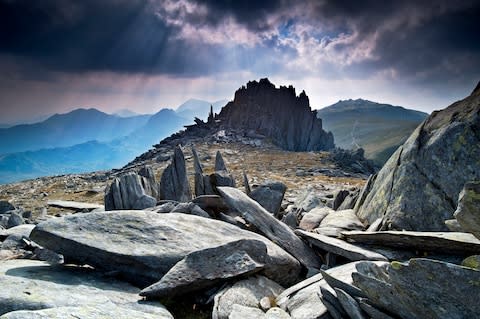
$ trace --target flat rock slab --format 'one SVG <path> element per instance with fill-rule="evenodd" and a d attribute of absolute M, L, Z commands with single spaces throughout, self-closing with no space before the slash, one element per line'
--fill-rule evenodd
<path fill-rule="evenodd" d="M 386 257 L 380 254 L 354 245 L 346 242 L 340 239 L 333 238 L 319 234 L 308 232 L 301 230 L 297 230 L 294 232 L 304 238 L 313 245 L 325 251 L 333 253 L 337 255 L 342 256 L 352 261 L 365 260 L 372 260 L 389 261 Z"/>
<path fill-rule="evenodd" d="M 192 252 L 170 269 L 168 273 L 158 282 L 142 290 L 140 295 L 149 298 L 172 297 L 193 292 L 199 290 L 209 288 L 216 285 L 221 281 L 244 275 L 244 276 L 258 272 L 264 268 L 265 259 L 267 258 L 267 247 L 263 242 L 256 240 L 240 240 L 219 246 L 198 251 Z"/>
<path fill-rule="evenodd" d="M 467 233 L 449 232 L 426 232 L 404 231 L 386 231 L 372 232 L 350 231 L 348 232 L 342 232 L 342 236 L 349 241 L 353 242 L 383 246 L 410 249 L 422 251 L 435 251 L 459 255 L 480 253 L 480 240 L 471 234 Z"/>
<path fill-rule="evenodd" d="M 447 318 L 457 319 L 464 318 L 477 318 L 480 311 L 480 304 L 477 299 L 480 294 L 480 271 L 444 262 L 427 259 L 412 259 L 407 263 L 394 262 L 390 264 L 375 265 L 370 262 L 360 262 L 357 266 L 358 273 L 353 274 L 354 284 L 358 287 L 367 295 L 370 302 L 379 309 L 393 314 L 401 318 L 430 318 L 434 319 Z"/>
<path fill-rule="evenodd" d="M 262 236 L 239 228 L 224 222 L 180 213 L 158 214 L 147 211 L 113 211 L 70 215 L 40 223 L 32 232 L 30 238 L 44 247 L 64 255 L 66 263 L 88 264 L 101 269 L 117 272 L 136 285 L 145 287 L 158 281 L 178 262 L 192 252 L 223 245 L 233 241 L 244 239 L 261 240 L 267 247 L 267 256 L 263 273 L 268 277 L 286 285 L 296 281 L 301 268 L 299 262 L 278 246 Z"/>
<path fill-rule="evenodd" d="M 97 209 L 104 209 L 104 206 L 99 204 L 85 203 L 72 201 L 58 200 L 50 200 L 46 202 L 48 206 L 67 209 L 76 211 L 80 211 L 87 210 L 89 211 Z"/>
<path fill-rule="evenodd" d="M 94 306 L 62 307 L 39 310 L 23 310 L 10 312 L 0 317 L 2 319 L 59 319 L 72 318 L 91 319 L 104 318 L 127 319 L 171 319 L 174 317 L 169 314 L 160 314 L 144 312 L 116 306 L 110 304 L 106 304 L 95 307 Z"/>
<path fill-rule="evenodd" d="M 280 246 L 296 258 L 307 267 L 316 268 L 320 268 L 320 260 L 310 248 L 285 224 L 275 218 L 258 203 L 236 188 L 228 187 L 219 187 L 218 190 L 225 201 L 229 206 L 239 212 L 245 220 L 253 225 L 268 238 Z"/>
<path fill-rule="evenodd" d="M 0 263 L 0 314 L 21 310 L 38 310 L 62 307 L 88 307 L 91 311 L 98 310 L 100 314 L 102 309 L 108 305 L 129 311 L 150 313 L 160 318 L 174 318 L 160 303 L 140 303 L 138 295 L 139 289 L 128 284 L 104 277 L 91 269 L 80 267 L 51 266 L 44 262 L 29 260 L 8 260 Z M 33 314 L 22 316 L 12 313 L 5 318 L 45 318 L 46 316 L 37 316 Z M 87 316 L 81 318 L 94 318 Z"/>
<path fill-rule="evenodd" d="M 0 229 L 0 239 L 4 239 L 11 235 L 14 235 L 22 237 L 22 236 L 29 237 L 31 232 L 35 226 L 36 225 L 30 224 L 23 224 L 18 226 L 17 226 L 7 229 Z"/>

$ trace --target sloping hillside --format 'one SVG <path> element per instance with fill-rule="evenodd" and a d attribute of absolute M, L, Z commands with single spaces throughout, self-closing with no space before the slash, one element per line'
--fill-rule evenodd
<path fill-rule="evenodd" d="M 374 160 L 379 164 L 383 164 L 390 156 L 407 138 L 411 133 L 429 114 L 404 108 L 403 107 L 377 103 L 361 99 L 356 100 L 350 100 L 340 101 L 328 107 L 318 110 L 317 116 L 323 120 L 323 126 L 327 131 L 331 131 L 334 136 L 336 146 L 347 149 L 360 147 L 364 148 L 366 157 Z"/>

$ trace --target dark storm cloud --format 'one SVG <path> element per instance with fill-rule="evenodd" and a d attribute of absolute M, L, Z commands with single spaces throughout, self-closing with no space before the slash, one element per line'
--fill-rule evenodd
<path fill-rule="evenodd" d="M 251 31 L 263 31 L 272 27 L 265 22 L 270 15 L 283 11 L 286 7 L 291 5 L 294 6 L 294 3 L 287 3 L 286 1 L 274 0 L 266 0 L 262 1 L 254 0 L 237 1 L 227 0 L 199 0 L 198 3 L 206 5 L 209 9 L 208 22 L 218 23 L 226 16 L 233 16 L 237 22 L 248 26 Z"/>
<path fill-rule="evenodd" d="M 221 60 L 223 48 L 210 45 L 199 45 L 175 38 L 176 28 L 167 25 L 156 16 L 150 1 L 136 0 L 110 0 L 106 1 L 88 0 L 79 2 L 62 0 L 31 1 L 25 0 L 16 1 L 0 0 L 0 53 L 18 58 L 21 62 L 32 60 L 49 70 L 72 72 L 95 71 L 180 74 L 191 75 L 215 71 L 219 67 L 213 62 Z"/>
<path fill-rule="evenodd" d="M 282 62 L 296 58 L 296 46 L 281 41 L 280 29 L 298 24 L 305 24 L 328 35 L 328 40 L 339 55 L 354 51 L 363 45 L 371 48 L 371 57 L 348 62 L 338 61 L 338 65 L 353 77 L 363 76 L 389 69 L 404 77 L 439 81 L 455 75 L 466 77 L 477 76 L 480 62 L 478 34 L 480 10 L 480 1 L 347 1 L 343 0 L 307 1 L 273 0 L 260 1 L 202 0 L 192 1 L 120 0 L 89 0 L 81 1 L 59 0 L 30 1 L 26 0 L 0 0 L 0 54 L 22 61 L 32 61 L 45 69 L 69 72 L 100 71 L 163 74 L 190 76 L 206 75 L 218 72 L 244 69 L 255 72 L 259 68 L 264 72 L 282 72 Z M 249 46 L 232 40 L 224 43 L 204 40 L 196 35 L 186 35 L 185 31 L 206 28 L 206 33 L 222 28 L 226 19 L 233 19 L 238 25 L 259 38 L 259 42 Z M 351 41 L 335 43 L 335 37 L 341 34 L 353 36 Z M 205 9 L 186 10 L 188 2 L 197 4 Z M 228 60 L 229 50 L 235 50 L 236 61 Z M 324 70 L 336 68 L 336 61 L 330 61 Z M 294 37 L 304 35 L 288 34 Z M 309 34 L 313 38 L 319 34 Z"/>

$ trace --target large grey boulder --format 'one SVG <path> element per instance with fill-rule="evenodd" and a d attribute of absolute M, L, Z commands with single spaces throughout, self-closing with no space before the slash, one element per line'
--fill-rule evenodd
<path fill-rule="evenodd" d="M 220 282 L 240 276 L 246 276 L 261 271 L 264 267 L 267 256 L 267 247 L 262 241 L 254 240 L 240 240 L 215 247 L 193 252 L 189 254 L 168 271 L 168 273 L 158 282 L 142 290 L 139 295 L 150 298 L 173 297 L 212 287 L 216 285 Z"/>
<path fill-rule="evenodd" d="M 376 265 L 369 262 L 363 262 L 357 265 L 358 273 L 353 274 L 354 284 L 366 294 L 370 302 L 381 310 L 403 318 L 450 318 L 454 319 L 467 318 L 476 318 L 480 312 L 480 306 L 478 299 L 480 292 L 480 271 L 439 261 L 427 259 L 412 259 L 407 263 L 395 262 L 391 264 Z"/>
<path fill-rule="evenodd" d="M 316 117 L 316 111 L 312 111 L 309 104 L 309 100 L 304 91 L 297 96 L 293 86 L 276 88 L 268 79 L 262 79 L 258 82 L 253 80 L 235 92 L 234 100 L 223 107 L 217 119 L 230 128 L 238 128 L 244 130 L 253 130 L 257 133 L 269 137 L 273 143 L 286 150 L 293 151 L 311 151 L 328 150 L 334 148 L 333 135 L 324 131 L 322 127 L 322 121 Z"/>
<path fill-rule="evenodd" d="M 295 259 L 278 246 L 261 236 L 220 221 L 180 213 L 158 214 L 146 211 L 112 211 L 114 212 L 90 213 L 66 216 L 40 223 L 31 233 L 30 238 L 42 246 L 64 255 L 66 263 L 71 262 L 90 265 L 106 270 L 115 271 L 139 286 L 146 286 L 158 281 L 178 262 L 190 253 L 223 245 L 243 239 L 261 240 L 267 247 L 267 256 L 265 260 L 265 268 L 262 273 L 280 283 L 289 284 L 297 280 L 300 270 L 300 265 Z"/>
<path fill-rule="evenodd" d="M 266 297 L 273 300 L 284 291 L 284 288 L 271 280 L 262 276 L 254 276 L 247 279 L 239 281 L 232 285 L 225 288 L 216 295 L 214 299 L 214 306 L 212 316 L 213 319 L 228 319 L 236 305 L 253 308 L 262 311 L 258 308 L 262 298 Z"/>
<path fill-rule="evenodd" d="M 479 141 L 480 123 L 480 88 L 478 88 L 468 97 L 452 105 L 441 111 L 434 112 L 416 129 L 405 143 L 394 153 L 381 170 L 373 183 L 369 192 L 357 213 L 360 218 L 370 224 L 379 217 L 383 218 L 383 229 L 430 231 L 442 231 L 447 230 L 444 220 L 452 219 L 457 199 L 465 183 L 472 180 L 480 180 L 480 162 L 474 159 L 480 158 L 480 145 Z"/>
<path fill-rule="evenodd" d="M 0 315 L 13 312 L 3 318 L 67 318 L 60 315 L 61 311 L 60 307 L 73 307 L 77 309 L 84 308 L 88 309 L 89 315 L 81 318 L 95 318 L 89 314 L 115 313 L 105 309 L 118 308 L 116 312 L 120 317 L 122 312 L 135 314 L 146 313 L 154 315 L 158 318 L 174 318 L 160 303 L 140 303 L 138 295 L 139 289 L 125 283 L 101 275 L 91 269 L 73 266 L 51 266 L 44 262 L 29 260 L 9 260 L 0 263 Z M 23 312 L 15 313 L 20 310 L 41 310 L 50 309 L 52 310 L 38 313 Z M 81 314 L 76 310 L 71 313 Z M 144 318 L 152 318 L 146 314 Z"/>
<path fill-rule="evenodd" d="M 279 211 L 287 188 L 286 185 L 280 182 L 269 182 L 259 186 L 250 192 L 249 196 L 256 201 L 269 212 L 276 216 Z"/>
<path fill-rule="evenodd" d="M 109 211 L 114 210 L 143 209 L 156 206 L 157 201 L 156 199 L 146 194 L 142 184 L 142 179 L 136 172 L 128 172 L 114 179 L 110 185 L 106 188 L 105 199 L 105 210 Z"/>
<path fill-rule="evenodd" d="M 2 214 L 9 211 L 14 210 L 16 209 L 14 205 L 7 201 L 2 200 L 1 202 L 0 200 L 0 214 Z"/>
<path fill-rule="evenodd" d="M 9 216 L 7 222 L 7 228 L 10 228 L 15 227 L 20 225 L 25 224 L 25 221 L 18 211 L 12 211 Z"/>
<path fill-rule="evenodd" d="M 458 205 L 454 215 L 463 230 L 470 232 L 480 239 L 480 182 L 470 182 L 465 184 L 465 185 L 459 196 Z"/>
<path fill-rule="evenodd" d="M 163 200 L 173 200 L 181 202 L 188 202 L 193 198 L 188 180 L 184 155 L 180 146 L 176 146 L 174 152 L 171 162 L 165 169 L 161 177 L 160 186 L 160 198 Z"/>

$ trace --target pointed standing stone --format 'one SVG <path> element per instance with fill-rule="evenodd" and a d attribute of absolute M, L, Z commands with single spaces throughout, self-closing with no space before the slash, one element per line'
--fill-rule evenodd
<path fill-rule="evenodd" d="M 111 184 L 107 187 L 104 199 L 105 203 L 105 210 L 112 210 L 137 209 L 143 209 L 156 206 L 157 199 L 147 194 L 142 184 L 142 177 L 134 172 L 128 172 L 114 179 Z"/>
<path fill-rule="evenodd" d="M 159 185 L 156 181 L 155 175 L 153 169 L 150 165 L 145 165 L 138 171 L 138 175 L 142 176 L 141 177 L 141 182 L 146 194 L 153 197 L 157 199 L 159 199 Z"/>
<path fill-rule="evenodd" d="M 225 164 L 224 160 L 220 152 L 221 151 L 217 151 L 216 155 L 215 164 L 215 171 L 224 171 L 228 172 L 228 171 Z"/>
<path fill-rule="evenodd" d="M 245 171 L 243 173 L 243 179 L 244 183 L 245 191 L 247 195 L 250 195 L 251 191 L 251 189 L 249 183 L 248 178 Z"/>
<path fill-rule="evenodd" d="M 195 148 L 192 145 L 192 150 L 194 162 L 194 169 L 195 173 L 194 178 L 194 186 L 195 196 L 197 196 L 206 195 L 205 184 L 203 173 L 203 169 L 200 162 L 198 155 Z"/>
<path fill-rule="evenodd" d="M 191 200 L 192 196 L 187 176 L 184 154 L 181 148 L 178 145 L 175 149 L 171 162 L 164 171 L 161 178 L 160 189 L 160 198 L 163 200 L 173 200 L 181 202 L 187 202 Z"/>

